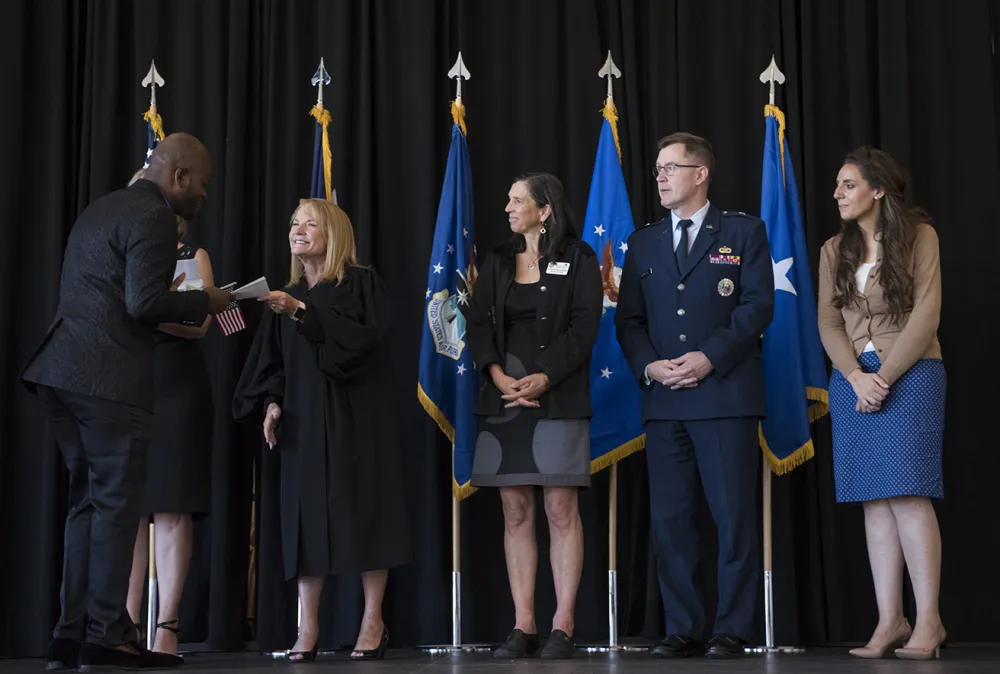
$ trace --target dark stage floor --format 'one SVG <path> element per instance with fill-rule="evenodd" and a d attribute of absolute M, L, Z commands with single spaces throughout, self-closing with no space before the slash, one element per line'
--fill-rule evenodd
<path fill-rule="evenodd" d="M 437 654 L 432 656 L 417 650 L 390 650 L 383 661 L 351 662 L 346 652 L 320 656 L 315 663 L 294 663 L 253 653 L 224 654 L 210 653 L 187 654 L 185 666 L 175 671 L 182 672 L 202 671 L 218 674 L 248 670 L 291 670 L 297 673 L 317 674 L 324 671 L 346 672 L 358 667 L 368 674 L 447 674 L 451 673 L 516 674 L 610 674 L 668 672 L 675 674 L 718 672 L 724 674 L 838 674 L 901 673 L 1000 674 L 1000 649 L 950 647 L 942 651 L 941 660 L 924 662 L 905 662 L 891 658 L 875 661 L 857 660 L 846 655 L 846 649 L 820 649 L 791 654 L 749 655 L 742 660 L 711 661 L 700 658 L 679 661 L 653 660 L 645 653 L 622 653 L 616 654 L 579 652 L 574 660 L 549 662 L 535 659 L 514 661 L 493 660 L 488 653 Z M 0 660 L 0 671 L 4 674 L 37 674 L 44 671 L 42 661 L 38 659 Z"/>

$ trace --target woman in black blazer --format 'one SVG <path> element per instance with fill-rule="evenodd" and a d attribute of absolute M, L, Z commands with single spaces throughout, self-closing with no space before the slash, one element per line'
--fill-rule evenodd
<path fill-rule="evenodd" d="M 475 286 L 468 317 L 467 336 L 482 381 L 476 411 L 480 424 L 470 484 L 500 488 L 506 527 L 504 540 L 509 579 L 516 610 L 515 629 L 493 655 L 502 658 L 525 657 L 539 648 L 533 603 L 537 558 L 535 531 L 535 488 L 542 488 L 552 543 L 551 557 L 557 600 L 552 632 L 541 655 L 552 659 L 573 656 L 574 605 L 582 567 L 583 537 L 577 502 L 578 489 L 590 485 L 589 380 L 591 352 L 597 338 L 602 310 L 602 283 L 596 253 L 578 238 L 560 181 L 550 174 L 528 174 L 515 179 L 506 209 L 514 237 L 487 256 Z"/>

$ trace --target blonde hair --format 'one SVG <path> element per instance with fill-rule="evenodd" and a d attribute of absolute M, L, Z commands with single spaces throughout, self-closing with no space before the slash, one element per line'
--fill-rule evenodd
<path fill-rule="evenodd" d="M 310 207 L 318 227 L 322 230 L 326 243 L 326 255 L 321 274 L 321 281 L 343 281 L 347 267 L 357 266 L 357 253 L 352 223 L 346 213 L 335 204 L 323 199 L 300 199 L 299 204 L 289 221 L 289 228 L 293 224 L 296 213 L 306 206 Z M 304 273 L 304 266 L 296 256 L 292 255 L 289 286 L 297 285 Z"/>

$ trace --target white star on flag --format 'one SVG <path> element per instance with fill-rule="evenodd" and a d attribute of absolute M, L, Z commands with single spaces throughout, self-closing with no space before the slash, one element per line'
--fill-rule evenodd
<path fill-rule="evenodd" d="M 623 241 L 619 247 L 623 254 L 628 252 L 628 247 L 627 242 Z"/>
<path fill-rule="evenodd" d="M 612 372 L 609 368 L 603 368 L 605 369 L 601 369 L 601 374 L 602 378 L 605 378 L 610 379 Z"/>
<path fill-rule="evenodd" d="M 595 234 L 602 237 L 605 232 L 604 227 L 603 229 L 603 224 L 601 224 L 595 227 Z"/>
<path fill-rule="evenodd" d="M 447 247 L 447 252 L 452 255 L 455 251 L 454 245 L 450 244 L 449 243 Z"/>
<path fill-rule="evenodd" d="M 469 302 L 468 301 L 469 295 L 467 291 L 459 289 L 457 294 L 458 298 L 457 302 L 461 305 L 468 306 Z"/>
<path fill-rule="evenodd" d="M 789 279 L 787 278 L 787 274 L 793 264 L 793 257 L 788 257 L 779 262 L 775 262 L 772 257 L 772 263 L 775 291 L 782 290 L 797 296 L 796 290 Z"/>
<path fill-rule="evenodd" d="M 435 264 L 433 267 L 433 270 L 435 274 L 440 274 L 443 268 L 443 266 L 439 264 Z"/>
<path fill-rule="evenodd" d="M 463 364 L 459 364 L 458 369 L 457 367 L 457 372 L 459 375 L 463 375 L 466 370 L 466 368 Z"/>
<path fill-rule="evenodd" d="M 467 238 L 468 236 L 468 230 L 465 228 L 463 228 L 463 237 Z"/>
<path fill-rule="evenodd" d="M 432 293 L 431 289 L 428 287 L 426 291 L 425 299 L 429 299 L 431 297 Z"/>

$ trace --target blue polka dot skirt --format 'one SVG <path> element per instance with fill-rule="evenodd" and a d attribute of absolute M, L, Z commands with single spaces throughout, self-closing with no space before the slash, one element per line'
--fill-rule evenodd
<path fill-rule="evenodd" d="M 857 397 L 851 385 L 838 370 L 834 369 L 829 386 L 829 400 L 833 439 L 833 458 L 837 502 L 859 502 L 903 496 L 943 498 L 942 467 L 942 441 L 945 411 L 946 375 L 941 359 L 921 359 L 894 383 L 880 411 L 873 413 L 856 412 Z M 863 373 L 876 373 L 882 365 L 875 352 L 863 352 L 859 358 Z"/>

